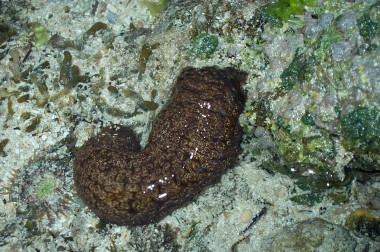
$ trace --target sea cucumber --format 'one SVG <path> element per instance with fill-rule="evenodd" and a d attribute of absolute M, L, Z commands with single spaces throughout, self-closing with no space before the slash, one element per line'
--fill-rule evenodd
<path fill-rule="evenodd" d="M 240 149 L 242 130 L 237 119 L 244 109 L 245 97 L 241 86 L 246 82 L 247 74 L 241 71 L 231 68 L 220 69 L 215 67 L 196 68 L 188 67 L 180 74 L 174 87 L 172 96 L 153 122 L 147 145 L 142 149 L 137 138 L 132 130 L 124 126 L 115 126 L 103 129 L 99 134 L 86 141 L 83 146 L 78 149 L 74 162 L 74 182 L 78 195 L 98 217 L 104 221 L 118 224 L 135 225 L 149 224 L 158 221 L 176 209 L 193 200 L 205 188 L 219 181 L 222 173 L 227 169 L 235 165 Z"/>

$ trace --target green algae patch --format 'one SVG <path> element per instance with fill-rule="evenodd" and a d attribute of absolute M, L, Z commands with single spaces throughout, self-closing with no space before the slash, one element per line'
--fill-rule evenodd
<path fill-rule="evenodd" d="M 346 191 L 338 192 L 331 192 L 327 194 L 327 197 L 335 203 L 332 204 L 339 205 L 337 204 L 348 203 L 350 201 L 351 191 L 349 190 L 344 190 Z"/>
<path fill-rule="evenodd" d="M 29 25 L 29 26 L 33 32 L 34 42 L 35 47 L 38 48 L 45 44 L 49 39 L 48 34 L 48 30 L 46 26 L 35 22 L 34 22 L 30 24 Z"/>
<path fill-rule="evenodd" d="M 312 71 L 313 64 L 314 60 L 310 57 L 307 56 L 298 49 L 295 56 L 293 60 L 290 64 L 283 72 L 280 76 L 282 82 L 281 83 L 282 88 L 287 91 L 291 90 L 295 85 L 299 85 L 305 82 L 306 81 L 310 80 Z"/>
<path fill-rule="evenodd" d="M 318 0 L 279 0 L 277 1 L 273 1 L 265 7 L 264 6 L 263 12 L 264 16 L 267 16 L 272 23 L 276 23 L 276 19 L 280 19 L 281 21 L 288 22 L 294 22 L 299 23 L 293 19 L 293 16 L 298 15 L 303 15 L 305 11 L 305 6 L 312 7 L 316 7 L 318 4 Z"/>
<path fill-rule="evenodd" d="M 322 202 L 323 198 L 323 194 L 321 193 L 307 193 L 309 194 L 304 194 L 302 195 L 291 197 L 290 200 L 296 203 L 296 204 L 309 206 L 309 207 L 313 206 L 318 203 Z"/>
<path fill-rule="evenodd" d="M 344 137 L 343 143 L 344 147 L 359 154 L 376 153 L 380 153 L 380 118 L 378 110 L 371 109 L 367 107 L 357 107 L 350 113 L 345 116 L 341 121 L 342 133 Z"/>
<path fill-rule="evenodd" d="M 306 110 L 303 115 L 299 111 L 297 116 L 286 112 L 282 113 L 277 108 L 277 104 L 274 108 L 275 112 L 270 111 L 272 108 L 268 102 L 270 98 L 263 97 L 264 100 L 255 105 L 254 112 L 255 118 L 253 124 L 267 130 L 268 135 L 264 134 L 260 141 L 269 141 L 273 143 L 275 153 L 272 152 L 272 161 L 263 163 L 263 168 L 274 173 L 278 172 L 288 176 L 296 181 L 295 183 L 299 188 L 313 192 L 320 192 L 333 187 L 341 187 L 343 184 L 337 170 L 337 159 L 336 144 L 328 130 L 321 128 L 316 125 L 316 112 L 311 108 Z M 278 98 L 283 100 L 280 104 L 287 104 L 292 97 L 291 95 L 287 95 Z M 252 153 L 261 151 L 266 152 L 267 150 L 259 146 L 251 151 Z M 270 140 L 266 139 L 270 136 Z M 261 154 L 253 154 L 256 156 Z M 256 136 L 260 139 L 262 137 Z"/>
<path fill-rule="evenodd" d="M 289 131 L 286 122 L 282 127 L 272 126 L 271 131 L 274 140 L 276 144 L 278 152 L 282 160 L 282 164 L 269 166 L 268 169 L 272 169 L 273 171 L 282 173 L 296 180 L 296 184 L 301 188 L 307 190 L 311 190 L 315 192 L 327 189 L 333 186 L 339 186 L 339 178 L 335 176 L 335 162 L 331 161 L 335 158 L 334 145 L 327 132 L 323 130 L 318 130 L 318 134 L 312 136 L 308 136 L 308 125 L 300 126 L 298 130 L 294 131 Z"/>
<path fill-rule="evenodd" d="M 313 126 L 315 125 L 315 121 L 313 116 L 308 110 L 301 118 L 301 122 L 305 125 Z"/>
<path fill-rule="evenodd" d="M 143 0 L 143 2 L 142 2 L 149 10 L 150 14 L 154 17 L 158 16 L 165 8 L 167 6 L 168 0 L 160 0 L 156 2 L 152 1 Z"/>
<path fill-rule="evenodd" d="M 379 23 L 372 21 L 372 20 L 369 14 L 365 13 L 367 14 L 365 14 L 357 20 L 357 24 L 359 29 L 360 36 L 361 35 L 367 43 L 370 43 L 371 39 L 375 37 L 377 32 L 378 31 L 380 26 Z"/>
<path fill-rule="evenodd" d="M 314 57 L 315 55 L 317 61 L 319 62 L 325 59 L 330 57 L 330 55 L 329 51 L 331 47 L 332 44 L 343 40 L 343 36 L 340 33 L 338 29 L 334 27 L 329 27 L 331 28 L 326 29 L 318 38 L 314 46 Z"/>
<path fill-rule="evenodd" d="M 206 33 L 202 33 L 194 38 L 191 43 L 191 47 L 190 52 L 191 55 L 199 58 L 202 59 L 210 58 L 215 52 L 217 49 L 219 43 L 218 38 L 214 35 Z"/>

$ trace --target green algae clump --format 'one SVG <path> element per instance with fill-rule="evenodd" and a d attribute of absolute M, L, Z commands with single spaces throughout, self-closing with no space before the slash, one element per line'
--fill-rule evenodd
<path fill-rule="evenodd" d="M 308 125 L 312 126 L 315 125 L 315 121 L 313 116 L 308 110 L 301 118 L 301 120 L 304 125 Z"/>
<path fill-rule="evenodd" d="M 357 24 L 359 29 L 360 36 L 361 35 L 367 43 L 370 43 L 370 40 L 376 36 L 376 33 L 380 26 L 379 23 L 372 21 L 372 20 L 368 14 L 365 14 L 357 20 Z"/>
<path fill-rule="evenodd" d="M 321 62 L 322 62 L 331 57 L 330 51 L 331 45 L 344 39 L 337 28 L 335 27 L 330 27 L 323 31 L 317 39 L 316 43 L 314 45 L 314 55 L 316 59 L 316 61 Z"/>
<path fill-rule="evenodd" d="M 299 205 L 305 205 L 310 207 L 313 206 L 318 203 L 322 202 L 323 198 L 323 194 L 319 192 L 311 192 L 313 193 L 309 193 L 302 195 L 295 196 L 290 198 L 290 200 L 298 204 Z"/>
<path fill-rule="evenodd" d="M 162 12 L 165 8 L 168 2 L 168 0 L 160 0 L 157 2 L 150 1 L 144 0 L 143 0 L 143 4 L 149 9 L 151 15 L 154 17 L 158 16 L 158 14 Z"/>
<path fill-rule="evenodd" d="M 30 26 L 33 32 L 35 47 L 38 48 L 45 44 L 48 40 L 48 30 L 46 26 L 35 22 L 34 22 L 30 24 Z"/>
<path fill-rule="evenodd" d="M 310 125 L 300 124 L 297 129 L 291 130 L 286 119 L 280 128 L 273 124 L 270 129 L 272 136 L 277 148 L 278 153 L 281 159 L 281 164 L 276 165 L 272 163 L 265 163 L 266 168 L 272 171 L 284 174 L 296 180 L 296 183 L 300 188 L 314 192 L 319 192 L 332 187 L 340 187 L 340 181 L 335 172 L 335 163 L 333 159 L 335 155 L 334 150 L 334 144 L 331 140 L 327 131 L 320 129 L 315 129 L 316 134 L 308 136 Z M 301 198 L 294 201 L 305 201 Z"/>
<path fill-rule="evenodd" d="M 207 33 L 203 33 L 194 38 L 191 44 L 190 54 L 202 59 L 210 58 L 215 52 L 219 44 L 218 39 L 215 35 L 212 35 Z"/>
<path fill-rule="evenodd" d="M 380 153 L 380 122 L 379 111 L 365 107 L 357 107 L 350 113 L 345 116 L 341 121 L 341 127 L 342 133 L 344 137 L 343 143 L 344 147 L 359 154 L 376 153 Z"/>
<path fill-rule="evenodd" d="M 312 7 L 316 7 L 318 3 L 318 0 L 280 0 L 273 2 L 268 5 L 264 8 L 264 15 L 269 16 L 270 19 L 274 19 L 278 18 L 282 21 L 286 22 L 290 21 L 292 16 L 297 15 L 302 15 L 304 12 L 304 8 L 307 6 Z"/>
<path fill-rule="evenodd" d="M 288 67 L 283 72 L 280 76 L 282 82 L 281 85 L 283 89 L 288 91 L 292 89 L 295 85 L 304 83 L 306 81 L 310 79 L 310 75 L 312 71 L 312 65 L 313 59 L 310 57 L 308 57 L 304 54 L 298 49 L 295 56 L 293 60 Z"/>

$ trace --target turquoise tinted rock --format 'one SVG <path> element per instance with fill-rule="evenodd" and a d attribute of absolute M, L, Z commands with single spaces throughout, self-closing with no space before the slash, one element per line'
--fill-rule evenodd
<path fill-rule="evenodd" d="M 211 57 L 215 52 L 217 50 L 218 44 L 218 38 L 214 35 L 213 35 L 206 33 L 202 33 L 193 39 L 191 46 L 190 53 L 195 56 L 202 59 Z"/>
<path fill-rule="evenodd" d="M 379 111 L 365 107 L 357 107 L 350 113 L 345 116 L 341 121 L 342 133 L 344 137 L 343 145 L 349 150 L 353 151 L 359 154 L 374 153 L 378 153 L 380 150 L 380 124 Z"/>

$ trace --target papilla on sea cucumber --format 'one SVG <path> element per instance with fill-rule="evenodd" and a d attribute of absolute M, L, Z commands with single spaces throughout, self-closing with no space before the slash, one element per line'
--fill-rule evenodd
<path fill-rule="evenodd" d="M 225 170 L 235 165 L 240 149 L 242 130 L 237 119 L 244 109 L 245 97 L 241 86 L 246 82 L 247 74 L 238 70 L 231 68 L 220 69 L 215 67 L 195 68 L 188 67 L 184 69 L 177 79 L 171 98 L 155 119 L 152 128 L 147 145 L 142 149 L 137 138 L 132 130 L 123 126 L 115 126 L 103 129 L 98 135 L 89 139 L 79 148 L 74 161 L 74 181 L 78 194 L 93 212 L 104 221 L 118 224 L 137 225 L 148 224 L 158 221 L 176 209 L 188 203 L 198 196 L 203 189 L 219 181 L 222 174 Z"/>

